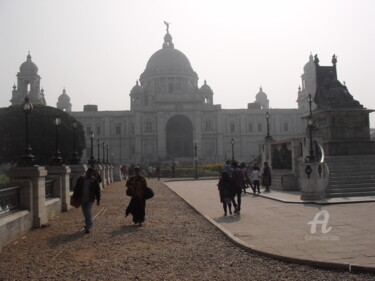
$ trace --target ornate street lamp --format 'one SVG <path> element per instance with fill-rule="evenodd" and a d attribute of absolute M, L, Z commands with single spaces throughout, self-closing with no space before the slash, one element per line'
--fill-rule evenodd
<path fill-rule="evenodd" d="M 197 168 L 198 162 L 197 151 L 197 147 L 198 141 L 196 140 L 194 140 L 194 152 L 195 168 L 195 179 L 198 179 L 199 178 L 198 171 L 198 166 Z"/>
<path fill-rule="evenodd" d="M 89 165 L 94 166 L 95 162 L 94 155 L 94 151 L 93 144 L 94 134 L 91 130 L 90 135 L 91 146 L 90 149 L 90 156 Z"/>
<path fill-rule="evenodd" d="M 267 130 L 267 134 L 265 138 L 267 140 L 272 140 L 272 136 L 270 136 L 270 132 L 269 123 L 270 115 L 268 111 L 266 113 L 266 120 Z"/>
<path fill-rule="evenodd" d="M 34 160 L 35 158 L 32 154 L 32 150 L 30 146 L 29 139 L 29 119 L 30 115 L 33 110 L 33 106 L 28 97 L 25 97 L 25 100 L 21 107 L 23 112 L 24 112 L 25 116 L 26 144 L 25 153 L 22 157 L 19 163 L 19 166 L 31 166 L 34 164 Z"/>
<path fill-rule="evenodd" d="M 72 126 L 73 124 L 73 151 L 72 158 L 70 162 L 70 164 L 78 164 L 80 163 L 80 159 L 76 150 L 76 139 L 77 127 L 77 123 L 74 119 Z"/>
<path fill-rule="evenodd" d="M 100 142 L 98 138 L 97 141 L 97 150 L 98 154 L 97 163 L 100 164 Z"/>
<path fill-rule="evenodd" d="M 62 165 L 62 159 L 61 154 L 59 150 L 59 126 L 61 125 L 61 121 L 60 117 L 56 117 L 53 121 L 54 126 L 55 124 L 56 136 L 56 150 L 54 155 L 52 159 L 51 165 L 56 165 L 54 166 Z"/>
<path fill-rule="evenodd" d="M 311 95 L 311 94 L 308 95 L 309 111 L 308 126 L 310 142 L 310 149 L 308 158 L 310 163 L 315 162 L 315 159 L 313 147 L 313 142 L 312 131 L 314 126 L 312 116 L 312 105 L 313 99 Z"/>
<path fill-rule="evenodd" d="M 232 154 L 232 161 L 234 161 L 234 146 L 235 142 L 233 136 L 231 140 Z"/>

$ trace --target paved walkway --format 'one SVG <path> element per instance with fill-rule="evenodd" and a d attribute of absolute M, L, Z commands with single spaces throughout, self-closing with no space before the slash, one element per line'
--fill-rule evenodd
<path fill-rule="evenodd" d="M 320 202 L 320 204 L 302 203 L 296 194 L 284 194 L 280 192 L 274 191 L 269 194 L 265 193 L 260 196 L 255 196 L 249 193 L 242 197 L 241 215 L 223 216 L 224 211 L 220 202 L 217 187 L 217 180 L 198 180 L 196 181 L 181 181 L 165 182 L 165 184 L 185 200 L 199 212 L 219 227 L 233 239 L 238 240 L 247 247 L 274 255 L 299 259 L 309 263 L 309 261 L 317 262 L 345 264 L 346 267 L 358 265 L 360 267 L 370 267 L 375 271 L 375 202 L 358 203 L 358 199 L 354 198 L 341 200 L 337 199 L 327 203 L 353 202 L 357 203 L 329 204 L 321 205 L 328 202 Z M 314 234 L 313 225 L 308 223 L 321 211 L 326 211 L 327 225 L 323 228 L 324 213 L 317 217 L 316 231 Z M 375 198 L 362 198 L 373 202 Z"/>

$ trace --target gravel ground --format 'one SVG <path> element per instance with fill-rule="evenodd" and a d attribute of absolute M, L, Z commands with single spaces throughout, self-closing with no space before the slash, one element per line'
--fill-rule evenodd
<path fill-rule="evenodd" d="M 155 191 L 155 197 L 147 202 L 146 211 L 146 222 L 143 227 L 134 226 L 130 217 L 125 219 L 124 210 L 130 200 L 125 195 L 124 182 L 116 183 L 105 189 L 102 194 L 102 205 L 94 208 L 93 212 L 95 216 L 93 232 L 88 235 L 82 232 L 83 221 L 80 208 L 62 214 L 51 221 L 49 227 L 33 230 L 19 240 L 4 248 L 0 253 L 0 280 L 227 280 L 375 280 L 375 275 L 347 273 L 321 269 L 278 261 L 243 250 L 234 245 L 229 239 L 160 182 L 149 180 L 149 184 Z"/>

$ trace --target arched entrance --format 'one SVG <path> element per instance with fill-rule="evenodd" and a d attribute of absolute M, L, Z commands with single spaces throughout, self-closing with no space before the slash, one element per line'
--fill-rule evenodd
<path fill-rule="evenodd" d="M 192 123 L 186 116 L 180 115 L 176 115 L 169 119 L 166 125 L 166 135 L 167 155 L 172 158 L 179 157 L 193 157 L 193 127 Z"/>

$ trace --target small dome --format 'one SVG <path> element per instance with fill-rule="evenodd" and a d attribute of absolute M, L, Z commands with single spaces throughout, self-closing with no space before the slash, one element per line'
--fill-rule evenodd
<path fill-rule="evenodd" d="M 61 102 L 70 102 L 70 98 L 66 93 L 65 87 L 63 90 L 63 93 L 58 97 L 58 101 Z"/>
<path fill-rule="evenodd" d="M 213 93 L 213 92 L 210 86 L 208 85 L 207 84 L 205 79 L 204 83 L 200 89 L 202 92 L 207 93 Z"/>
<path fill-rule="evenodd" d="M 139 84 L 137 79 L 136 84 L 132 89 L 131 92 L 133 94 L 141 93 L 144 93 L 144 90 L 143 89 Z"/>
<path fill-rule="evenodd" d="M 260 89 L 258 93 L 256 95 L 256 100 L 267 98 L 267 96 L 265 92 L 264 93 L 261 86 Z"/>
<path fill-rule="evenodd" d="M 24 75 L 37 75 L 38 73 L 38 69 L 37 65 L 33 62 L 32 63 L 30 52 L 27 57 L 27 61 L 21 64 L 20 69 L 20 73 Z"/>
<path fill-rule="evenodd" d="M 315 73 L 315 65 L 314 63 L 312 54 L 310 52 L 309 60 L 305 65 L 303 69 L 304 69 L 304 73 L 306 74 L 307 73 Z"/>

